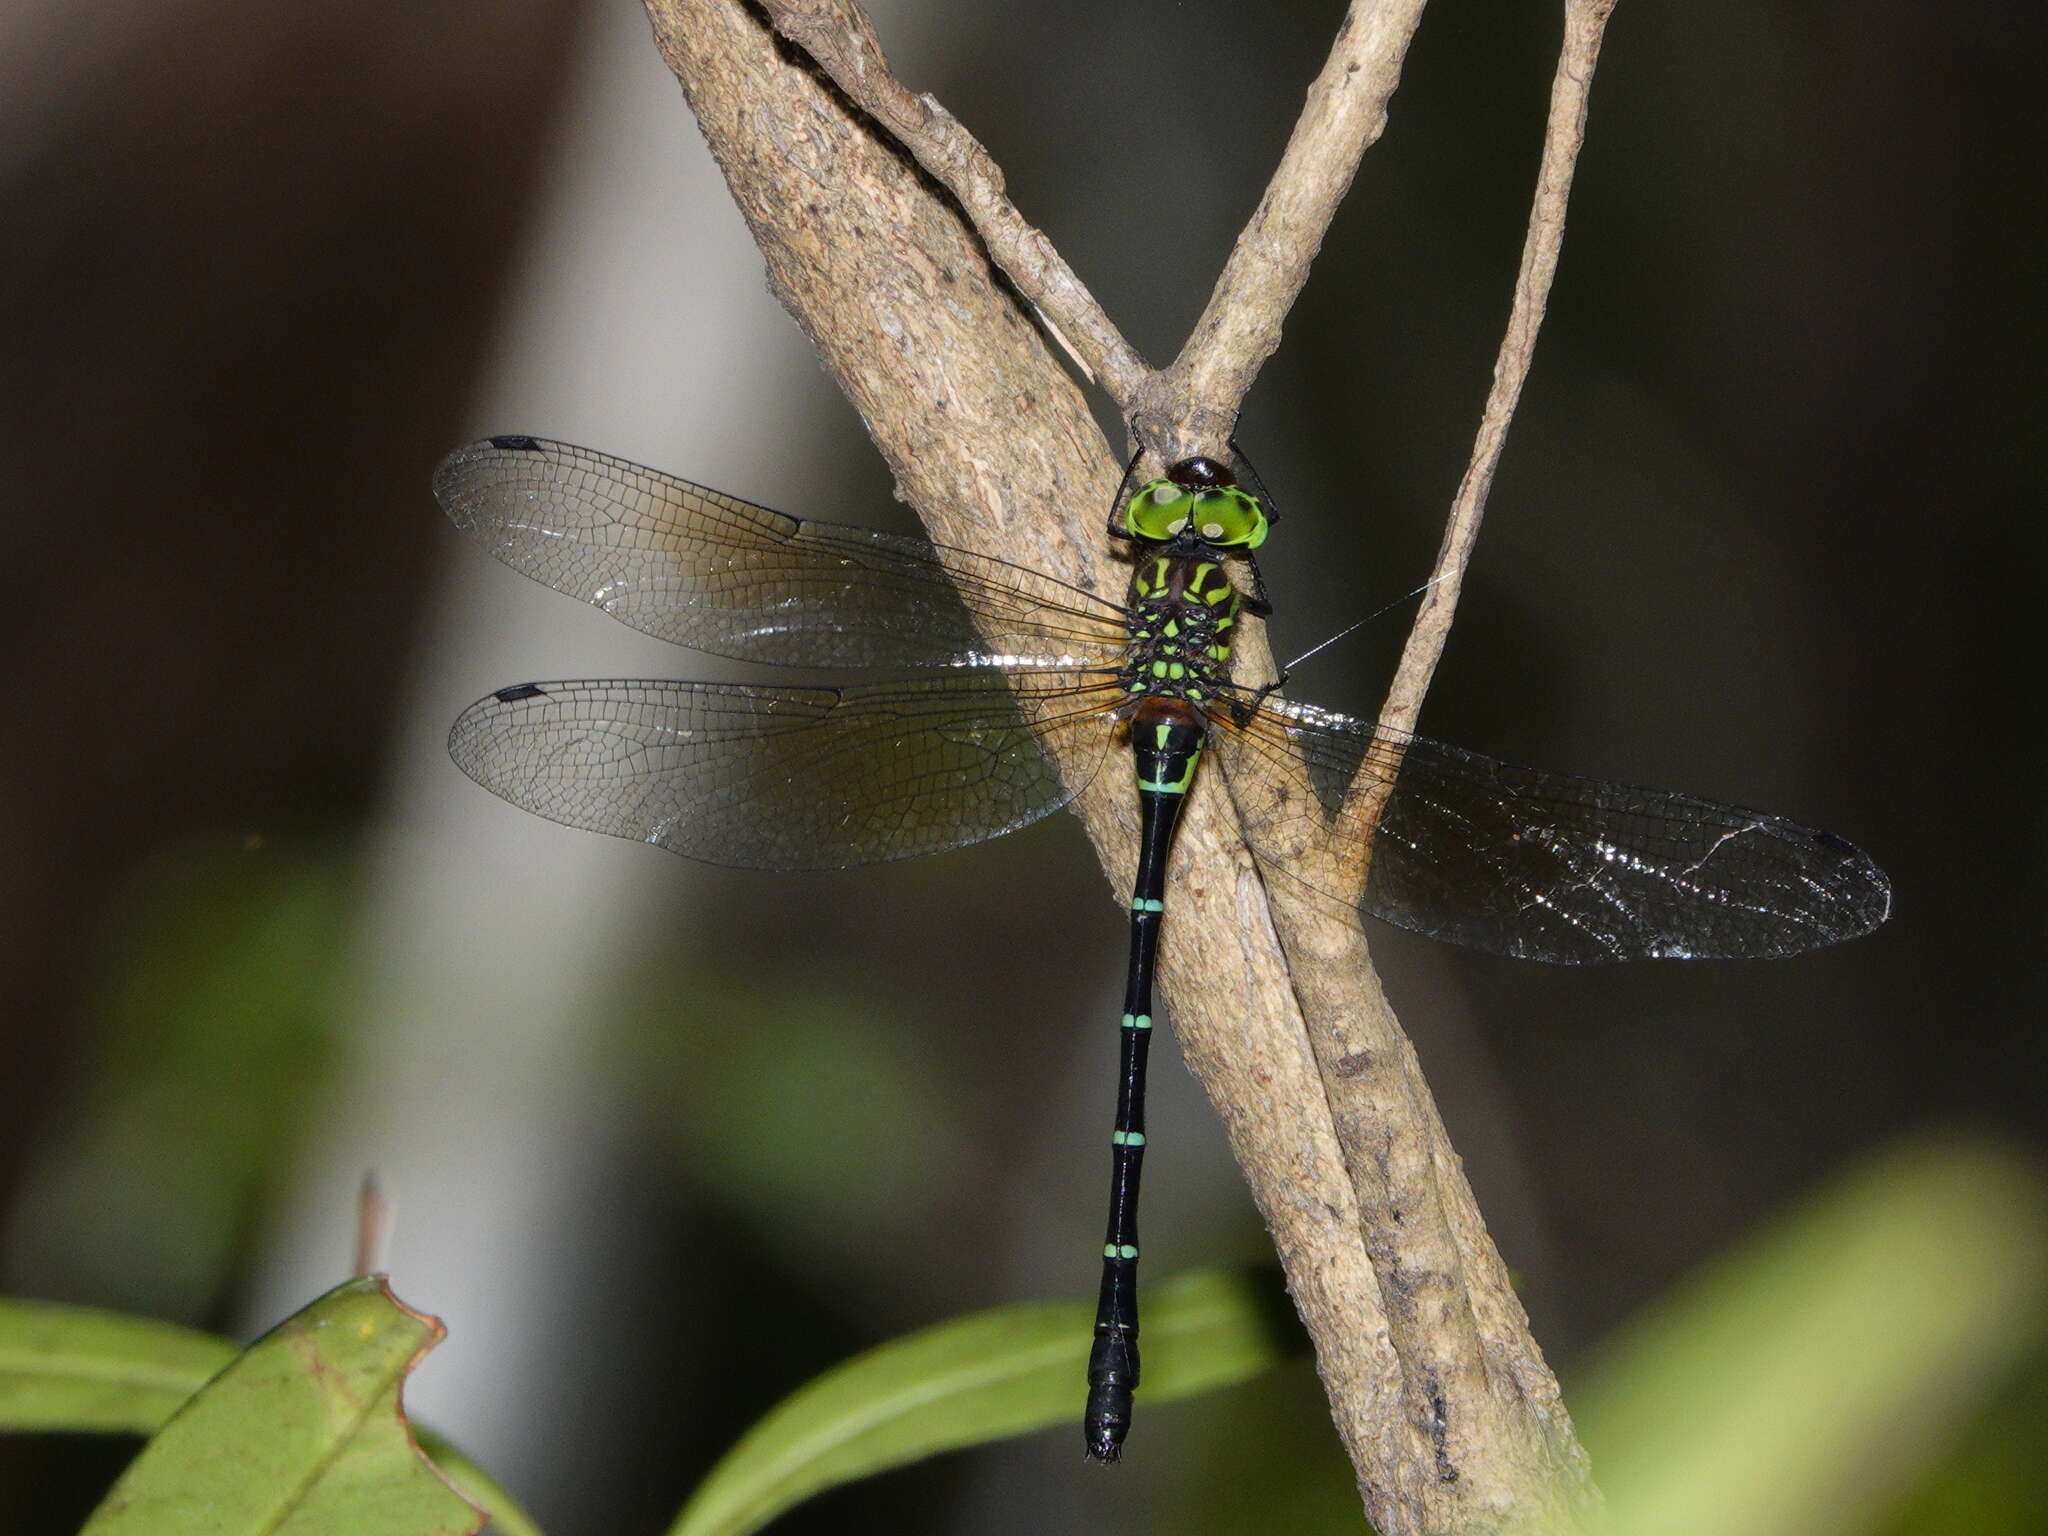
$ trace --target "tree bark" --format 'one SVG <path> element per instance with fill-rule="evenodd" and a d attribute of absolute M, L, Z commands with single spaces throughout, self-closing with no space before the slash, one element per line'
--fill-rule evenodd
<path fill-rule="evenodd" d="M 1371 1519 L 1382 1535 L 1567 1529 L 1590 1496 L 1586 1462 L 1406 1041 L 1388 1008 L 1356 925 L 1262 877 L 1238 837 L 1230 799 L 1214 782 L 1193 797 L 1177 842 L 1160 978 L 1186 1057 L 1216 1108 L 1276 1244 Z M 1117 601 L 1128 578 L 1100 529 L 1123 468 L 1014 287 L 996 272 L 977 233 L 904 150 L 755 11 L 732 0 L 647 0 L 658 44 L 680 81 L 767 263 L 769 286 L 819 349 L 936 540 L 1030 564 Z M 1128 890 L 1135 854 L 1134 798 L 1121 776 L 1105 771 L 1076 804 L 1117 890 Z M 1264 660 L 1254 645 L 1238 675 L 1253 675 Z"/>

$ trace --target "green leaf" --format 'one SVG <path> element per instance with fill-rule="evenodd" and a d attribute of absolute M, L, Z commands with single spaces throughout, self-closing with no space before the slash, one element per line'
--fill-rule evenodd
<path fill-rule="evenodd" d="M 0 1298 L 0 1429 L 34 1432 L 72 1431 L 152 1433 L 238 1353 L 232 1344 L 189 1329 L 91 1309 Z"/>
<path fill-rule="evenodd" d="M 808 1383 L 762 1418 L 711 1471 L 672 1527 L 670 1536 L 741 1536 L 817 1492 L 941 1452 L 1063 1423 L 1074 1429 L 1076 1442 L 1095 1301 L 1091 1298 L 1017 1305 L 953 1320 L 870 1349 Z M 1307 1347 L 1290 1324 L 1270 1272 L 1211 1269 L 1180 1275 L 1147 1292 L 1144 1317 L 1145 1371 L 1139 1409 L 1247 1379 Z"/>
<path fill-rule="evenodd" d="M 251 1346 L 178 1411 L 122 1476 L 86 1526 L 82 1536 L 161 1536 L 187 1532 L 221 1536 L 320 1536 L 474 1536 L 486 1515 L 455 1492 L 415 1445 L 400 1405 L 402 1379 L 445 1332 L 438 1321 L 404 1308 L 377 1277 L 349 1282 L 323 1297 Z"/>
<path fill-rule="evenodd" d="M 153 1434 L 239 1353 L 234 1343 L 182 1327 L 99 1310 L 0 1297 L 0 1431 Z M 468 1499 L 489 1509 L 497 1536 L 541 1536 L 539 1527 L 504 1489 L 452 1445 L 422 1430 L 417 1437 L 434 1462 Z"/>
<path fill-rule="evenodd" d="M 1974 1412 L 2041 1332 L 2048 1284 L 2048 1199 L 2039 1167 L 2009 1151 L 1967 1143 L 1924 1141 L 1886 1153 L 1833 1183 L 1627 1329 L 1571 1399 L 1616 1531 L 1624 1536 L 1850 1536 L 1875 1530 L 1890 1508 L 1965 1431 Z"/>
<path fill-rule="evenodd" d="M 469 1502 L 486 1510 L 490 1519 L 489 1531 L 495 1536 L 542 1536 L 541 1528 L 498 1483 L 460 1451 L 432 1432 L 415 1427 L 416 1439 L 438 1470 Z"/>

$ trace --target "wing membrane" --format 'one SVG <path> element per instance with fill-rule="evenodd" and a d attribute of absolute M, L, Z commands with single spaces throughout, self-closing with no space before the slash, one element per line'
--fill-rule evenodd
<path fill-rule="evenodd" d="M 550 682 L 505 689 L 470 706 L 452 728 L 449 751 L 464 772 L 509 802 L 563 824 L 652 843 L 706 863 L 778 870 L 832 869 L 910 858 L 977 843 L 1024 826 L 1063 806 L 1087 782 L 1110 739 L 1107 714 L 1120 696 L 1110 677 L 1053 671 L 1009 675 L 990 671 L 859 687 L 792 688 L 663 681 Z M 1079 766 L 1076 784 L 1064 783 L 1048 750 Z"/>
<path fill-rule="evenodd" d="M 1296 838 L 1359 839 L 1365 830 L 1336 812 L 1354 773 L 1394 783 L 1374 831 L 1363 893 L 1350 896 L 1365 914 L 1432 938 L 1516 958 L 1567 964 L 1660 958 L 1774 957 L 1818 948 L 1870 932 L 1890 913 L 1890 883 L 1866 855 L 1835 835 L 1743 808 L 1690 795 L 1517 767 L 1485 755 L 1306 706 L 1270 702 L 1244 730 L 1219 733 L 1260 760 L 1226 768 L 1254 849 L 1288 847 Z"/>
<path fill-rule="evenodd" d="M 914 539 L 796 519 L 597 452 L 543 440 L 505 437 L 456 451 L 435 472 L 435 492 L 453 520 L 515 569 L 663 639 L 742 660 L 819 667 L 960 668 L 922 681 L 808 689 L 655 682 L 550 683 L 506 690 L 471 707 L 450 736 L 458 764 L 499 795 L 559 822 L 652 842 L 709 862 L 777 869 L 827 868 L 912 857 L 988 839 L 1042 817 L 1072 798 L 1053 762 L 1100 764 L 1126 638 L 1120 607 L 1031 569 Z M 1371 842 L 1362 888 L 1323 893 L 1411 931 L 1493 953 L 1556 962 L 1794 954 L 1869 932 L 1889 914 L 1890 886 L 1866 855 L 1830 833 L 1700 797 L 1538 771 L 1311 707 L 1274 700 L 1241 726 L 1216 712 L 1221 765 L 1262 862 L 1295 878 L 1294 854 L 1320 845 L 1340 870 Z M 1364 827 L 1344 792 L 1357 776 L 1390 787 L 1375 827 Z"/>
<path fill-rule="evenodd" d="M 911 667 L 976 665 L 1008 657 L 1086 665 L 1113 662 L 1125 641 L 1119 607 L 1040 572 L 916 539 L 795 518 L 592 450 L 540 439 L 502 436 L 459 449 L 442 461 L 433 478 L 435 495 L 456 525 L 517 571 L 662 639 L 738 660 L 815 667 Z"/>

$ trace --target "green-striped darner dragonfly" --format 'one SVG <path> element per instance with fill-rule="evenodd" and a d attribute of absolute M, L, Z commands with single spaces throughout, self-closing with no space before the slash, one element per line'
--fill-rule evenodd
<path fill-rule="evenodd" d="M 1240 595 L 1227 569 L 1265 539 L 1267 508 L 1216 461 L 1187 459 L 1117 503 L 1110 532 L 1138 550 L 1129 594 L 1120 604 L 1014 563 L 913 538 L 799 519 L 587 449 L 508 435 L 455 451 L 436 470 L 434 492 L 454 522 L 514 569 L 664 640 L 741 661 L 868 672 L 868 679 L 832 687 L 638 680 L 522 683 L 478 700 L 454 724 L 450 752 L 470 777 L 516 805 L 567 825 L 643 841 L 713 864 L 779 870 L 834 869 L 937 853 L 1012 832 L 1067 804 L 1119 745 L 1134 755 L 1142 837 L 1134 887 L 1108 1225 L 1083 1436 L 1092 1457 L 1117 1459 L 1137 1387 L 1136 1224 L 1154 968 L 1174 826 L 1202 756 L 1215 755 L 1254 855 L 1281 872 L 1304 843 L 1360 852 L 1361 886 L 1322 894 L 1405 929 L 1488 952 L 1555 963 L 1790 955 L 1868 933 L 1889 915 L 1890 885 L 1871 859 L 1835 835 L 1703 798 L 1530 769 L 1241 686 L 1229 677 L 1232 630 L 1264 601 Z M 1362 800 L 1344 792 L 1361 781 L 1385 792 Z"/>

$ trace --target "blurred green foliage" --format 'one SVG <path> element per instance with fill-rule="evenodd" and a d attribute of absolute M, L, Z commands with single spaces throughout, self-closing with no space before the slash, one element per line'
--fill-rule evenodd
<path fill-rule="evenodd" d="M 702 1483 L 672 1529 L 672 1536 L 742 1536 L 824 1489 L 953 1449 L 1053 1426 L 1077 1430 L 1077 1383 L 1084 1377 L 1094 1304 L 1088 1297 L 1024 1304 L 960 1318 L 878 1346 L 810 1382 L 755 1425 Z M 1211 1270 L 1181 1274 L 1151 1288 L 1146 1299 L 1146 1402 L 1149 1407 L 1254 1377 L 1307 1347 L 1278 1293 L 1276 1274 Z"/>
<path fill-rule="evenodd" d="M 1953 1135 L 1909 1141 L 1846 1169 L 1675 1289 L 1573 1374 L 1568 1391 L 1620 1533 L 1742 1530 L 1749 1536 L 2020 1536 L 2048 1511 L 2048 1365 L 2042 1349 L 2048 1210 L 2040 1169 L 2008 1150 Z M 191 1315 L 216 1305 L 336 1051 L 335 1020 L 349 985 L 355 863 L 345 843 L 200 843 L 153 863 L 122 904 L 100 961 L 98 1028 L 77 1109 L 43 1159 L 9 1234 L 9 1261 L 24 1289 L 103 1297 L 155 1315 Z M 753 1273 L 800 1272 L 829 1287 L 864 1255 L 913 1253 L 974 1157 L 973 1089 L 929 1042 L 946 997 L 895 992 L 855 968 L 765 970 L 745 951 L 725 956 L 690 955 L 686 992 L 672 963 L 650 967 L 614 1001 L 622 1066 L 651 1136 L 754 1235 Z M 1355 1491 L 1308 1372 L 1272 1368 L 1287 1351 L 1243 1280 L 1188 1275 L 1156 1286 L 1147 1418 L 1165 1455 L 1134 1445 L 1135 1466 L 1102 1496 L 1125 1528 L 1214 1533 L 1356 1529 Z M 770 1511 L 793 1496 L 1039 1423 L 1070 1440 L 1073 1393 L 1059 1384 L 1085 1336 L 1085 1303 L 1021 1303 L 904 1336 L 802 1388 L 719 1473 L 725 1505 Z M 12 1429 L 142 1429 L 203 1378 L 225 1345 L 186 1342 L 142 1409 L 108 1410 L 109 1356 L 164 1359 L 155 1327 L 110 1319 L 91 1348 L 17 1331 L 0 1344 L 0 1416 Z M 1197 1352 L 1177 1361 L 1172 1340 L 1181 1304 L 1210 1319 Z M 743 1294 L 698 1327 L 761 1329 Z M 778 1493 L 744 1487 L 768 1442 Z M 1051 1364 L 1017 1374 L 1020 1326 Z"/>
<path fill-rule="evenodd" d="M 1746 1536 L 2017 1536 L 2037 1528 L 2048 1501 L 2048 1377 L 2041 1348 L 2048 1281 L 2048 1185 L 2033 1162 L 1968 1138 L 1928 1139 L 1900 1145 L 1845 1172 L 1690 1280 L 1614 1339 L 1571 1393 L 1617 1536 L 1743 1531 Z M 731 1536 L 760 1529 L 798 1500 L 934 1453 L 1055 1424 L 1070 1435 L 1088 1303 L 1022 1304 L 956 1320 L 880 1346 L 816 1379 L 760 1421 L 705 1480 L 674 1530 Z M 400 1436 L 358 1444 L 364 1423 L 397 1427 L 397 1383 L 439 1326 L 391 1306 L 378 1283 L 347 1285 L 242 1354 L 177 1416 L 123 1481 L 109 1510 L 205 1496 L 211 1507 L 264 1507 L 263 1480 L 363 1451 L 367 1480 L 326 1486 L 380 1508 L 378 1488 L 422 1486 Z M 0 1428 L 146 1429 L 158 1422 L 226 1358 L 227 1348 L 176 1330 L 83 1311 L 18 1303 L 0 1306 Z M 1337 1447 L 1300 1392 L 1239 1391 L 1227 1436 L 1175 1456 L 1177 1496 L 1154 1528 L 1210 1533 L 1357 1529 L 1357 1510 Z M 1154 1288 L 1148 1406 L 1270 1372 L 1300 1346 L 1268 1279 L 1220 1271 L 1182 1276 Z M 368 1373 L 329 1413 L 303 1395 L 332 1374 Z M 495 1485 L 450 1454 L 445 1460 L 470 1487 L 497 1496 Z M 424 1512 L 378 1529 L 440 1530 Z M 206 1449 L 227 1434 L 238 1453 Z M 308 1364 L 307 1347 L 335 1356 Z M 390 1412 L 360 1411 L 373 1396 Z"/>
<path fill-rule="evenodd" d="M 792 1268 L 897 1263 L 896 1254 L 919 1247 L 963 1168 L 975 1165 L 975 1139 L 962 1117 L 966 1090 L 926 1042 L 938 1024 L 916 998 L 850 969 L 739 970 L 700 953 L 688 964 L 647 972 L 620 1021 L 619 1056 L 631 1081 L 620 1085 L 645 1112 L 645 1131 L 692 1184 L 712 1194 Z"/>
<path fill-rule="evenodd" d="M 2034 1161 L 1960 1136 L 1911 1141 L 1863 1160 L 1751 1235 L 1612 1338 L 1567 1393 L 1618 1532 L 1662 1536 L 1740 1531 L 1758 1536 L 1851 1536 L 1882 1531 L 1909 1497 L 1955 1532 L 2014 1531 L 1973 1496 L 1942 1509 L 1939 1488 L 1964 1489 L 1937 1471 L 1950 1456 L 2004 1465 L 2031 1485 L 2031 1530 L 2048 1511 L 2048 1420 L 2034 1418 L 2021 1445 L 1993 1432 L 1996 1397 L 2035 1350 L 2048 1320 L 2048 1190 Z"/>
<path fill-rule="evenodd" d="M 74 1101 L 63 1108 L 11 1214 L 1 1249 L 8 1288 L 186 1321 L 212 1318 L 225 1297 L 251 1228 L 292 1159 L 314 1095 L 335 1058 L 334 1032 L 350 959 L 345 950 L 355 897 L 353 850 L 339 838 L 206 839 L 167 849 L 147 863 L 116 902 L 89 962 L 94 977 Z"/>

